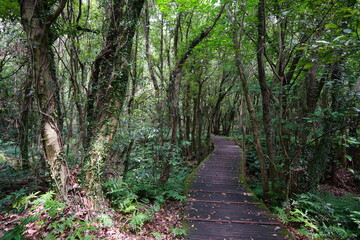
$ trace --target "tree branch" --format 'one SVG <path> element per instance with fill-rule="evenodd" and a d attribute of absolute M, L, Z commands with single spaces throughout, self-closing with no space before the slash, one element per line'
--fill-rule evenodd
<path fill-rule="evenodd" d="M 84 27 L 82 27 L 78 25 L 76 26 L 76 30 L 87 32 L 92 33 L 98 34 L 101 32 L 98 30 L 94 30 Z"/>
<path fill-rule="evenodd" d="M 60 15 L 64 8 L 67 2 L 67 0 L 61 0 L 58 7 L 53 14 L 50 15 L 47 20 L 50 22 L 48 23 L 51 23 L 56 20 L 56 18 Z"/>
<path fill-rule="evenodd" d="M 221 9 L 218 15 L 211 26 L 201 32 L 201 33 L 197 38 L 193 40 L 188 48 L 184 54 L 180 59 L 176 65 L 176 68 L 174 69 L 180 69 L 187 59 L 191 54 L 194 48 L 206 37 L 207 37 L 212 30 L 215 26 L 220 18 L 225 8 L 226 4 L 224 4 Z"/>

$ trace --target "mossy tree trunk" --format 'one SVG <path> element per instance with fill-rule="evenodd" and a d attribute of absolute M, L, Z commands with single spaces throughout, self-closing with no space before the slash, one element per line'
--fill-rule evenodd
<path fill-rule="evenodd" d="M 29 154 L 29 132 L 31 124 L 31 105 L 33 101 L 33 94 L 31 93 L 32 87 L 32 80 L 29 76 L 24 82 L 23 84 L 21 104 L 21 114 L 19 128 L 19 143 L 20 153 L 22 161 L 22 169 L 24 170 L 29 169 L 30 165 Z"/>
<path fill-rule="evenodd" d="M 109 24 L 104 47 L 95 60 L 90 81 L 90 91 L 88 96 L 87 109 L 87 142 L 86 147 L 88 152 L 85 161 L 84 171 L 85 171 L 86 186 L 89 196 L 87 203 L 89 209 L 96 209 L 100 208 L 103 202 L 103 196 L 101 184 L 102 169 L 109 151 L 109 147 L 117 129 L 119 121 L 118 117 L 122 110 L 123 103 L 125 99 L 128 81 L 130 73 L 131 57 L 131 51 L 136 28 L 141 10 L 144 4 L 144 0 L 113 0 L 111 6 L 106 9 L 109 20 Z"/>
<path fill-rule="evenodd" d="M 308 187 L 310 191 L 314 193 L 318 191 L 318 186 L 325 174 L 326 170 L 332 170 L 329 172 L 335 172 L 336 169 L 331 169 L 337 166 L 338 156 L 336 152 L 335 146 L 337 145 L 335 138 L 338 133 L 338 131 L 344 128 L 345 122 L 344 117 L 339 114 L 339 117 L 331 113 L 341 112 L 343 108 L 343 102 L 344 97 L 342 91 L 344 83 L 341 68 L 342 70 L 342 65 L 341 61 L 338 62 L 329 66 L 332 72 L 331 77 L 331 105 L 328 111 L 325 112 L 324 121 L 324 134 L 316 148 L 313 156 L 308 163 Z"/>
<path fill-rule="evenodd" d="M 59 104 L 59 94 L 58 81 L 56 77 L 54 62 L 54 55 L 51 49 L 52 44 L 56 39 L 55 33 L 51 26 L 63 10 L 66 4 L 67 0 L 60 0 L 56 7 L 56 10 L 52 12 L 51 9 L 56 4 L 50 4 L 49 1 L 41 0 L 24 0 L 20 1 L 21 11 L 21 23 L 26 34 L 28 43 L 29 54 L 31 66 L 31 77 L 35 87 L 35 91 L 41 123 L 40 123 L 42 144 L 45 158 L 50 168 L 50 172 L 57 189 L 63 198 L 67 200 L 68 184 L 68 168 L 65 160 L 62 155 L 63 146 L 61 134 L 59 127 L 61 125 L 60 121 Z"/>

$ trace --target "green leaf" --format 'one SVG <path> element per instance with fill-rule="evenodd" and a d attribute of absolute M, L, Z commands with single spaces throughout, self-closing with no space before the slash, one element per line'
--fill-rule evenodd
<path fill-rule="evenodd" d="M 0 6 L 0 18 L 10 19 L 13 20 L 19 18 L 20 9 L 19 2 L 15 0 L 2 0 Z"/>
<path fill-rule="evenodd" d="M 314 64 L 315 63 L 308 63 L 304 65 L 304 69 L 308 69 L 312 67 Z"/>
<path fill-rule="evenodd" d="M 329 63 L 333 61 L 333 51 L 329 51 L 326 55 L 321 58 L 321 61 L 322 59 L 325 63 Z"/>
<path fill-rule="evenodd" d="M 108 227 L 112 227 L 114 224 L 113 220 L 112 220 L 108 214 L 101 214 L 99 218 L 100 221 L 102 222 L 103 226 Z"/>
<path fill-rule="evenodd" d="M 186 235 L 186 231 L 185 229 L 175 228 L 171 228 L 171 230 L 175 237 Z"/>
<path fill-rule="evenodd" d="M 337 25 L 333 23 L 328 23 L 330 24 L 326 24 L 325 27 L 326 28 L 337 28 Z"/>
<path fill-rule="evenodd" d="M 147 214 L 140 212 L 134 212 L 132 216 L 132 218 L 129 224 L 133 229 L 137 229 L 141 227 L 147 221 L 151 219 L 152 219 L 152 217 L 147 215 Z"/>

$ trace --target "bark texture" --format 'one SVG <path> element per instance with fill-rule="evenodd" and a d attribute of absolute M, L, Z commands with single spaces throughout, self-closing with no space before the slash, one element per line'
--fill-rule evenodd
<path fill-rule="evenodd" d="M 54 64 L 54 56 L 51 47 L 56 38 L 55 34 L 51 26 L 63 10 L 67 1 L 63 0 L 59 1 L 54 12 L 50 11 L 52 6 L 49 1 L 41 0 L 20 0 L 21 14 L 21 22 L 27 37 L 30 55 L 31 71 L 31 77 L 35 85 L 37 99 L 41 122 L 41 137 L 45 158 L 50 168 L 50 172 L 57 189 L 66 200 L 68 190 L 67 186 L 68 176 L 68 168 L 65 160 L 62 155 L 63 144 L 60 129 L 59 95 L 58 80 L 56 76 Z"/>
<path fill-rule="evenodd" d="M 118 0 L 114 0 L 112 6 L 107 8 L 109 19 L 109 25 L 104 48 L 102 50 L 95 60 L 90 81 L 90 91 L 88 96 L 87 109 L 87 120 L 88 124 L 87 131 L 87 147 L 88 154 L 85 165 L 86 185 L 90 198 L 87 206 L 91 209 L 95 209 L 100 207 L 103 198 L 101 184 L 102 169 L 113 137 L 116 131 L 119 122 L 118 118 L 121 111 L 125 97 L 130 73 L 131 55 L 131 51 L 136 28 L 141 11 L 144 4 L 144 0 L 130 0 L 124 1 Z"/>
<path fill-rule="evenodd" d="M 274 146 L 274 129 L 272 126 L 272 116 L 271 114 L 272 96 L 271 90 L 267 83 L 266 79 L 264 58 L 265 48 L 266 25 L 265 18 L 265 0 L 260 0 L 258 7 L 258 41 L 257 52 L 258 74 L 258 79 L 260 87 L 262 99 L 263 119 L 264 131 L 265 129 L 266 143 L 267 154 L 270 164 L 270 175 L 275 181 L 276 175 L 276 168 L 274 160 L 275 155 Z"/>

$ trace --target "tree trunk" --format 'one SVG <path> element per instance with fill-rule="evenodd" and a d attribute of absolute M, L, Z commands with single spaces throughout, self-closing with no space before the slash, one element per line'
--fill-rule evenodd
<path fill-rule="evenodd" d="M 78 75 L 81 71 L 81 76 L 80 81 L 84 82 L 85 78 L 84 71 L 84 67 L 79 58 L 79 44 L 77 44 L 77 40 L 76 36 L 71 35 L 70 38 L 71 43 L 70 52 L 70 69 L 71 73 L 70 76 L 70 82 L 72 87 L 73 95 L 72 97 L 74 102 L 78 113 L 78 122 L 79 128 L 80 138 L 83 148 L 86 146 L 86 126 L 84 106 L 85 99 L 84 95 L 84 91 L 81 87 L 81 83 L 80 85 Z"/>
<path fill-rule="evenodd" d="M 241 99 L 240 103 L 239 112 L 240 123 L 239 126 L 240 127 L 242 136 L 241 141 L 241 152 L 240 171 L 241 177 L 245 179 L 246 175 L 246 133 L 246 126 L 244 118 L 245 118 L 245 104 L 243 100 Z"/>
<path fill-rule="evenodd" d="M 24 84 L 22 91 L 23 93 L 21 106 L 21 117 L 19 133 L 19 141 L 20 153 L 22 161 L 22 167 L 24 170 L 29 168 L 30 166 L 29 155 L 29 129 L 31 124 L 30 113 L 31 105 L 33 101 L 33 96 L 31 93 L 32 79 L 30 75 L 25 81 Z"/>
<path fill-rule="evenodd" d="M 105 46 L 95 60 L 90 81 L 90 91 L 88 96 L 87 109 L 87 119 L 88 123 L 87 134 L 87 146 L 88 154 L 85 160 L 86 188 L 89 194 L 90 199 L 87 203 L 89 209 L 97 209 L 102 207 L 103 201 L 103 196 L 101 182 L 102 169 L 107 155 L 109 151 L 109 147 L 116 131 L 119 121 L 118 117 L 121 112 L 126 93 L 131 61 L 132 38 L 134 37 L 136 26 L 145 0 L 130 0 L 126 1 L 114 0 L 112 6 L 107 9 L 110 23 L 106 38 Z"/>
<path fill-rule="evenodd" d="M 194 125 L 195 123 L 194 129 L 195 127 L 196 131 L 194 131 L 195 147 L 195 159 L 197 163 L 200 163 L 201 161 L 201 153 L 200 155 L 202 133 L 203 126 L 203 122 L 201 118 L 204 115 L 200 114 L 202 113 L 201 108 L 201 97 L 203 85 L 204 82 L 203 82 L 199 80 L 198 92 L 197 93 L 195 105 L 194 110 L 195 110 L 194 114 L 195 118 Z"/>
<path fill-rule="evenodd" d="M 360 171 L 360 145 L 351 144 L 348 150 L 348 154 L 352 157 L 352 168 L 358 171 Z M 358 116 L 354 116 L 350 118 L 350 123 L 348 133 L 349 131 L 349 137 L 351 137 L 354 139 L 359 139 L 358 129 L 360 129 L 359 113 Z M 360 91 L 360 78 L 358 78 L 355 82 L 350 88 L 351 89 L 353 93 L 359 93 Z M 360 98 L 357 94 L 353 94 L 357 100 L 359 102 L 360 102 Z"/>
<path fill-rule="evenodd" d="M 253 129 L 252 128 L 255 145 L 256 150 L 260 165 L 260 169 L 261 173 L 263 190 L 264 194 L 264 198 L 266 199 L 269 191 L 268 178 L 266 166 L 266 163 L 262 149 L 260 137 L 260 133 L 259 126 L 257 122 L 255 112 L 251 101 L 246 78 L 243 72 L 242 64 L 240 61 L 240 56 L 236 56 L 236 60 L 239 73 L 243 88 L 243 90 L 245 97 L 247 107 L 251 121 Z"/>
<path fill-rule="evenodd" d="M 271 109 L 271 105 L 272 99 L 271 94 L 271 90 L 267 84 L 266 79 L 264 59 L 265 45 L 266 25 L 265 24 L 265 0 L 260 0 L 258 7 L 258 41 L 257 52 L 258 74 L 258 79 L 260 87 L 262 99 L 263 119 L 264 131 L 265 129 L 266 143 L 267 154 L 270 164 L 270 176 L 273 182 L 277 178 L 276 165 L 274 160 L 275 155 L 274 146 L 274 130 L 272 122 Z"/>
<path fill-rule="evenodd" d="M 56 38 L 51 26 L 62 11 L 66 4 L 66 0 L 61 0 L 57 8 L 53 13 L 49 14 L 52 6 L 47 1 L 43 0 L 36 1 L 32 0 L 24 1 L 20 1 L 21 13 L 21 22 L 27 37 L 30 54 L 31 72 L 31 76 L 34 82 L 36 91 L 36 97 L 40 114 L 41 125 L 40 123 L 42 144 L 46 161 L 49 165 L 51 175 L 57 189 L 63 198 L 67 200 L 68 189 L 67 185 L 68 177 L 68 168 L 65 160 L 62 155 L 63 146 L 60 127 L 61 123 L 58 116 L 59 102 L 58 93 L 56 92 L 58 87 L 54 65 L 54 56 L 51 48 L 52 44 Z"/>
<path fill-rule="evenodd" d="M 234 29 L 233 32 L 233 41 L 236 48 L 235 51 L 235 61 L 239 76 L 242 84 L 244 96 L 251 123 L 252 123 L 252 129 L 254 140 L 254 142 L 258 158 L 259 159 L 263 190 L 265 200 L 268 196 L 269 189 L 268 178 L 266 164 L 266 160 L 265 160 L 261 144 L 260 135 L 260 131 L 259 126 L 257 122 L 255 112 L 252 103 L 249 91 L 246 77 L 244 72 L 244 68 L 243 64 L 241 60 L 242 58 L 239 52 L 241 49 L 240 40 L 238 39 L 239 35 Z M 236 19 L 232 16 L 230 16 L 232 21 L 235 28 Z"/>
<path fill-rule="evenodd" d="M 341 129 L 343 122 L 343 117 L 337 119 L 332 116 L 330 110 L 325 113 L 324 126 L 324 135 L 321 139 L 315 150 L 313 158 L 309 161 L 308 166 L 308 174 L 309 172 L 308 182 L 309 190 L 312 192 L 317 192 L 318 188 L 317 187 L 325 173 L 327 165 L 331 169 L 337 165 L 333 163 L 339 159 L 337 159 L 338 155 L 333 153 L 335 152 L 333 146 L 335 146 L 334 139 L 336 135 L 336 131 L 334 130 Z M 333 82 L 332 81 L 331 98 L 332 98 L 331 107 L 332 112 L 341 112 L 341 104 L 340 99 L 342 98 L 341 94 L 342 90 L 341 70 L 341 60 L 335 64 L 331 66 L 332 72 L 331 78 Z"/>

